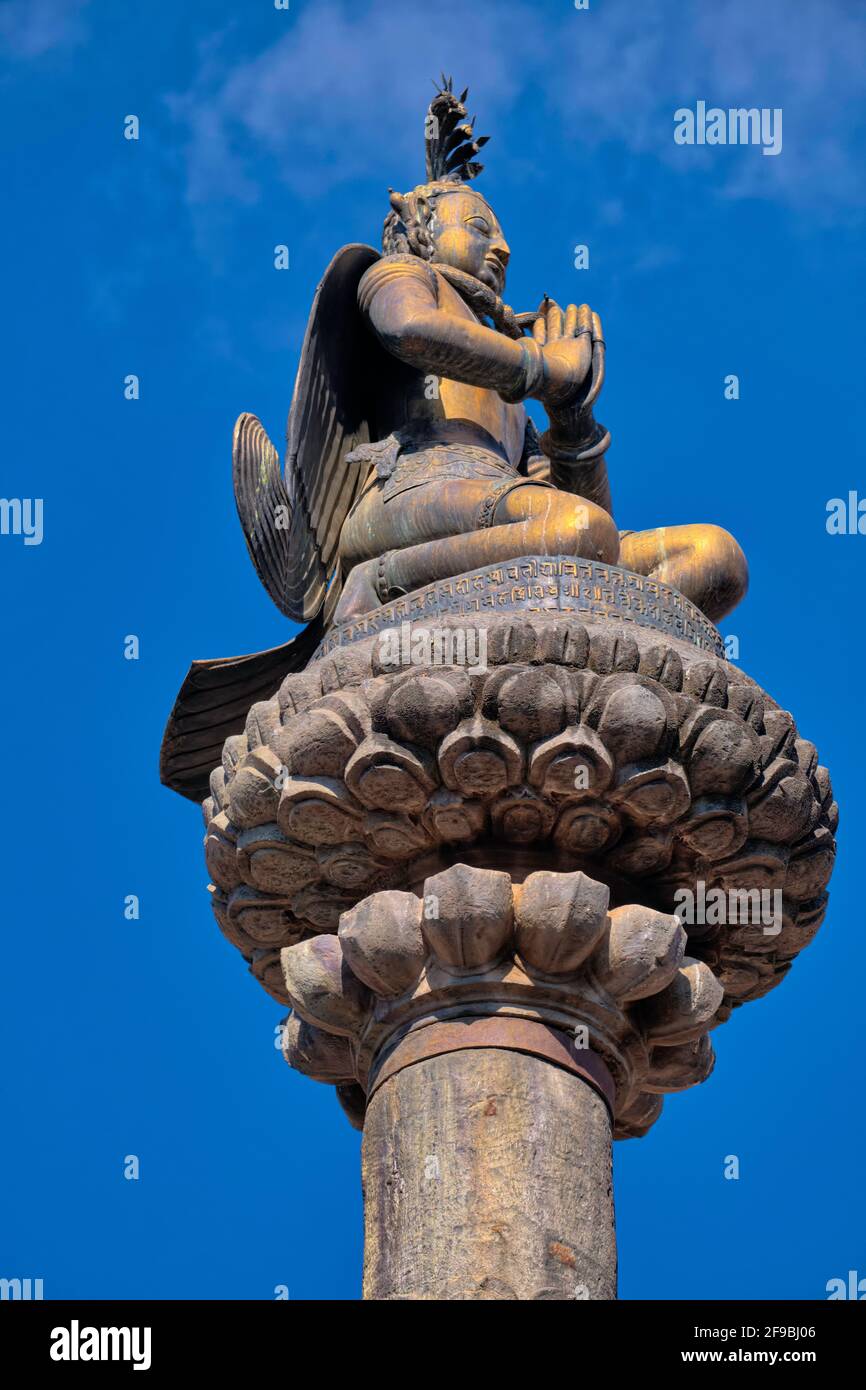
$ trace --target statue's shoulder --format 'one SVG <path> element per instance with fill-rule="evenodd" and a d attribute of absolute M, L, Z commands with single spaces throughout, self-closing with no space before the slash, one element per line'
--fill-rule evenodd
<path fill-rule="evenodd" d="M 361 279 L 358 289 L 358 301 L 362 312 L 367 312 L 374 297 L 381 289 L 395 280 L 405 281 L 414 281 L 425 285 L 438 300 L 439 283 L 437 275 L 429 263 L 412 254 L 404 253 L 395 253 L 381 257 L 368 268 Z"/>

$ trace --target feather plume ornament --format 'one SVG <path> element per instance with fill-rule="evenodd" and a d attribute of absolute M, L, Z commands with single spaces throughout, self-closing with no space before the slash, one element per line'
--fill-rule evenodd
<path fill-rule="evenodd" d="M 466 183 L 480 174 L 484 166 L 474 158 L 488 141 L 488 136 L 474 136 L 475 117 L 469 117 L 465 103 L 468 93 L 468 87 L 458 96 L 453 92 L 453 79 L 442 74 L 441 87 L 436 86 L 436 94 L 429 106 L 425 120 L 426 175 L 428 183 Z"/>

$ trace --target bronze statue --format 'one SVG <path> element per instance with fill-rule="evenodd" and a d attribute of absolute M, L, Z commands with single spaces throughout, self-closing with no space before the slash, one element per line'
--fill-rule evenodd
<path fill-rule="evenodd" d="M 381 255 L 363 245 L 347 245 L 335 255 L 318 289 L 311 313 L 289 417 L 284 482 L 276 451 L 256 416 L 242 414 L 235 429 L 233 459 L 236 502 L 251 558 L 269 594 L 286 617 L 309 625 L 299 638 L 272 652 L 231 660 L 230 703 L 234 712 L 282 675 L 305 664 L 326 630 L 424 585 L 514 557 L 564 554 L 614 564 L 674 586 L 714 621 L 732 609 L 747 589 L 747 562 L 734 539 L 718 526 L 699 524 L 620 533 L 613 519 L 605 456 L 610 437 L 592 413 L 604 380 L 605 348 L 600 318 L 586 305 L 561 307 L 546 295 L 537 312 L 515 314 L 502 300 L 510 251 L 498 219 L 484 198 L 468 185 L 483 168 L 474 158 L 488 137 L 475 137 L 465 102 L 445 79 L 428 109 L 425 127 L 427 182 L 406 195 L 391 192 Z M 237 713 L 215 714 L 208 757 L 237 722 Z M 540 439 L 522 402 L 538 399 L 550 425 Z M 163 777 L 183 791 L 184 777 L 164 762 Z M 175 736 L 185 710 L 183 690 L 175 710 Z M 202 787 L 197 771 L 188 795 Z"/>

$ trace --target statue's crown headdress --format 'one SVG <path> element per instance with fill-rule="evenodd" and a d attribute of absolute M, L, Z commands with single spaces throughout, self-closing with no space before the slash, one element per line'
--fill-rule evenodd
<path fill-rule="evenodd" d="M 453 79 L 442 74 L 441 87 L 436 86 L 436 95 L 430 103 L 425 120 L 426 175 L 428 183 L 465 183 L 479 175 L 484 167 L 474 158 L 488 140 L 488 136 L 474 137 L 474 117 L 468 117 L 465 101 L 468 94 L 468 87 L 457 97 L 453 91 Z"/>

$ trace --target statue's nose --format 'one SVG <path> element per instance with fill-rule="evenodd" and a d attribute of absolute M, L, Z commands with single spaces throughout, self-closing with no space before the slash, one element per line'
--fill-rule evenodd
<path fill-rule="evenodd" d="M 504 238 L 500 237 L 494 240 L 491 246 L 491 254 L 495 256 L 501 263 L 504 269 L 508 265 L 510 258 L 510 249 Z"/>

